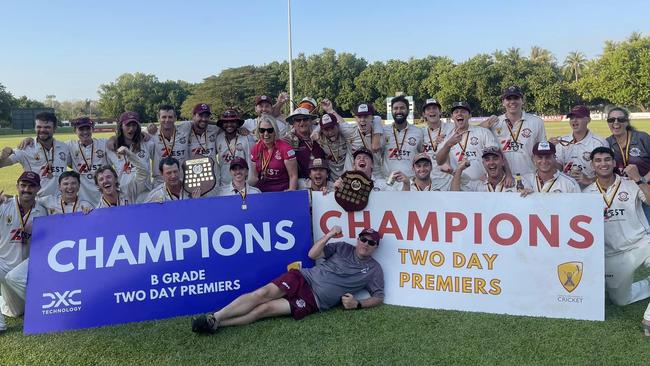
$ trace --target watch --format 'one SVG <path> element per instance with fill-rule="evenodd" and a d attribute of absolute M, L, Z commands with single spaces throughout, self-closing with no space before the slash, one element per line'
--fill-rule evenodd
<path fill-rule="evenodd" d="M 634 182 L 638 185 L 645 184 L 649 183 L 648 182 L 648 181 L 645 177 L 641 177 L 638 181 Z"/>

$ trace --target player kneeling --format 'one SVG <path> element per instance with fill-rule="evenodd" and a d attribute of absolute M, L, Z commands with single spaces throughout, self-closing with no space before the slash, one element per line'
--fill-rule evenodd
<path fill-rule="evenodd" d="M 634 273 L 641 265 L 650 266 L 650 226 L 643 212 L 642 203 L 648 203 L 650 195 L 650 184 L 640 175 L 636 165 L 630 164 L 623 170 L 627 178 L 613 174 L 616 165 L 614 153 L 610 148 L 601 146 L 594 149 L 590 155 L 591 166 L 595 173 L 596 181 L 584 189 L 583 192 L 601 194 L 605 204 L 604 215 L 605 269 L 605 281 L 608 294 L 613 303 L 620 306 L 630 304 L 650 297 L 650 277 L 634 282 Z M 646 336 L 650 338 L 650 304 L 645 312 L 642 322 L 642 326 Z"/>
<path fill-rule="evenodd" d="M 369 228 L 363 230 L 357 239 L 356 246 L 343 242 L 327 243 L 330 239 L 341 232 L 341 228 L 336 226 L 314 244 L 308 254 L 312 260 L 324 259 L 311 268 L 290 271 L 273 280 L 268 284 L 250 293 L 244 294 L 219 311 L 212 314 L 203 315 L 192 320 L 192 332 L 213 334 L 218 327 L 248 324 L 263 318 L 276 316 L 291 315 L 297 320 L 315 312 L 327 310 L 341 303 L 347 309 L 359 309 L 377 306 L 383 302 L 384 294 L 383 272 L 379 263 L 373 259 L 372 255 L 378 246 L 380 238 L 379 233 Z M 356 299 L 352 294 L 366 288 L 372 297 L 362 300 Z"/>

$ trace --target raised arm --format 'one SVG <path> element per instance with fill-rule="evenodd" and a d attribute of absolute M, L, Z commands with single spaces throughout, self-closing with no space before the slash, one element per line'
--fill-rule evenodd
<path fill-rule="evenodd" d="M 312 260 L 316 260 L 324 257 L 324 248 L 329 240 L 342 232 L 341 227 L 336 224 L 331 230 L 318 240 L 314 244 L 310 250 L 309 249 L 308 255 Z"/>

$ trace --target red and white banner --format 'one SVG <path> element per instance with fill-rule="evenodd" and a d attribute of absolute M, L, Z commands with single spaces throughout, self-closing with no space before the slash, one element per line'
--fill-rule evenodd
<path fill-rule="evenodd" d="M 525 198 L 513 193 L 433 192 L 372 192 L 368 208 L 358 212 L 344 212 L 332 195 L 313 194 L 313 228 L 315 239 L 336 224 L 343 228 L 343 240 L 352 243 L 363 228 L 371 227 L 383 234 L 379 248 L 374 255 L 384 270 L 386 303 L 415 307 L 590 320 L 604 320 L 604 258 L 602 200 L 597 194 L 533 194 Z"/>

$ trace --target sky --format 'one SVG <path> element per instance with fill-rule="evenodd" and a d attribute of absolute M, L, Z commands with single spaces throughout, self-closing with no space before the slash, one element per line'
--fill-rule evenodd
<path fill-rule="evenodd" d="M 32 99 L 44 100 L 47 95 L 55 95 L 57 100 L 98 99 L 98 85 L 113 82 L 120 74 L 139 72 L 154 74 L 161 80 L 183 80 L 195 83 L 224 69 L 246 65 L 259 65 L 288 59 L 287 0 L 196 0 L 174 1 L 120 0 L 100 1 L 2 0 L 0 27 L 0 83 L 15 96 L 25 95 Z M 352 53 L 370 62 L 425 57 L 429 55 L 448 56 L 459 63 L 477 54 L 517 47 L 526 56 L 533 45 L 549 49 L 561 63 L 570 51 L 582 51 L 589 59 L 600 55 L 605 40 L 622 41 L 634 31 L 650 36 L 650 0 L 575 0 L 513 1 L 509 0 L 475 1 L 404 0 L 400 1 L 371 0 L 291 0 L 293 56 L 318 54 L 325 48 Z"/>

